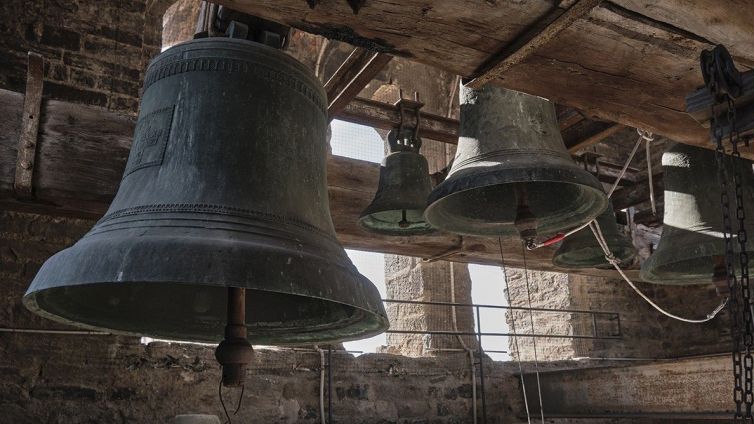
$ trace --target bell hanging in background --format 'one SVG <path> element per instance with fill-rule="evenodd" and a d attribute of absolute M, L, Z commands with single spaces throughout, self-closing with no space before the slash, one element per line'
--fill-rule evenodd
<path fill-rule="evenodd" d="M 641 267 L 640 276 L 644 281 L 660 284 L 685 285 L 709 283 L 714 280 L 715 268 L 724 265 L 725 247 L 723 237 L 723 218 L 721 202 L 721 189 L 718 178 L 717 162 L 714 151 L 682 144 L 676 144 L 663 154 L 664 212 L 662 234 L 657 248 Z M 747 214 L 754 213 L 754 180 L 751 161 L 726 159 L 727 175 L 733 176 L 733 165 L 741 167 L 744 207 Z M 735 199 L 732 184 L 728 184 L 731 209 L 731 218 L 734 236 L 733 243 L 737 253 L 739 244 L 735 238 L 737 224 L 735 214 Z M 744 224 L 748 234 L 754 234 L 753 219 L 747 219 Z M 747 244 L 747 251 L 750 259 L 754 259 L 754 246 L 750 239 Z M 738 255 L 734 254 L 734 263 L 738 269 Z"/>
<path fill-rule="evenodd" d="M 587 268 L 612 269 L 613 267 L 605 258 L 605 254 L 590 228 L 586 227 L 566 238 L 554 254 L 552 261 L 555 266 L 563 268 Z M 635 256 L 636 252 L 631 239 L 622 234 L 618 227 L 615 213 L 611 203 L 608 208 L 596 219 L 612 254 L 624 265 L 629 265 Z"/>
<path fill-rule="evenodd" d="M 399 130 L 393 129 L 388 134 L 388 141 L 390 152 L 384 159 L 381 165 L 378 189 L 372 202 L 362 213 L 359 219 L 359 224 L 368 231 L 386 235 L 405 236 L 425 234 L 432 232 L 432 227 L 424 220 L 424 210 L 427 198 L 432 189 L 427 160 L 419 152 L 422 140 L 410 131 L 404 131 L 399 134 Z"/>
<path fill-rule="evenodd" d="M 566 150 L 560 134 L 553 104 L 545 99 L 489 84 L 477 90 L 461 86 L 461 101 L 459 142 L 454 161 L 445 181 L 438 185 L 430 195 L 425 215 L 428 222 L 435 227 L 454 233 L 476 235 L 510 235 L 518 233 L 524 240 L 530 240 L 537 234 L 549 234 L 576 227 L 595 218 L 607 207 L 607 198 L 599 181 L 592 175 L 575 164 Z"/>
<path fill-rule="evenodd" d="M 216 355 L 221 362 L 242 367 L 248 360 L 244 336 L 255 344 L 315 343 L 363 338 L 384 331 L 388 324 L 379 293 L 372 283 L 358 273 L 335 237 L 329 209 L 326 179 L 326 101 L 323 87 L 311 71 L 281 51 L 249 41 L 226 38 L 204 38 L 178 45 L 162 53 L 148 65 L 134 141 L 120 187 L 106 215 L 77 244 L 56 254 L 43 265 L 24 297 L 24 304 L 34 312 L 57 321 L 124 334 L 183 340 L 216 342 L 228 336 Z"/>

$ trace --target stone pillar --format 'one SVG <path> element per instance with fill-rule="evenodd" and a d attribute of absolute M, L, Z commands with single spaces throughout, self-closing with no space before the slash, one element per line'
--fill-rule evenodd
<path fill-rule="evenodd" d="M 508 268 L 506 274 L 510 299 L 510 306 L 519 307 L 529 307 L 529 297 L 531 297 L 531 307 L 559 309 L 568 309 L 572 306 L 568 274 L 528 270 L 528 293 L 527 289 L 527 274 L 523 269 Z M 510 333 L 515 329 L 516 334 L 573 334 L 571 314 L 521 310 L 507 310 L 506 319 Z M 574 352 L 571 339 L 559 338 L 536 338 L 520 336 L 508 338 L 510 358 L 530 361 L 535 359 L 535 347 L 536 342 L 536 359 L 545 361 L 550 360 L 568 359 L 574 357 Z"/>
<path fill-rule="evenodd" d="M 386 286 L 388 298 L 392 299 L 434 302 L 450 302 L 471 304 L 471 281 L 467 265 L 443 261 L 425 262 L 420 258 L 391 255 L 385 255 Z M 455 326 L 453 322 L 453 308 L 446 305 L 430 305 L 389 303 L 385 307 L 393 330 L 474 332 L 474 315 L 471 307 L 455 307 Z M 466 347 L 476 349 L 476 342 L 473 336 L 462 336 L 463 345 L 457 336 L 420 334 L 387 334 L 387 351 L 409 356 L 421 356 L 436 355 Z M 454 296 L 451 292 L 451 284 L 455 290 Z"/>

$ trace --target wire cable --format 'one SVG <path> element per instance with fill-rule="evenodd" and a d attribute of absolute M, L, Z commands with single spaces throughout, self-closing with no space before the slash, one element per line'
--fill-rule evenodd
<path fill-rule="evenodd" d="M 526 258 L 526 248 L 525 243 L 522 242 L 522 253 L 526 288 L 530 322 L 531 334 L 535 334 L 532 305 L 531 298 L 531 293 L 528 274 L 528 268 Z M 539 401 L 542 424 L 546 423 L 545 422 L 541 388 L 540 376 L 538 364 L 538 357 L 537 352 L 536 337 L 532 337 L 534 356 L 535 371 Z"/>
<path fill-rule="evenodd" d="M 528 402 L 522 364 L 521 363 L 519 346 L 515 323 L 515 312 L 511 309 L 511 327 L 516 355 L 516 358 L 518 366 L 525 409 L 527 417 L 527 423 L 531 424 L 531 417 Z M 501 260 L 501 266 L 504 278 L 505 290 L 508 306 L 512 306 L 507 271 L 505 264 L 503 251 L 502 238 L 498 237 Z"/>

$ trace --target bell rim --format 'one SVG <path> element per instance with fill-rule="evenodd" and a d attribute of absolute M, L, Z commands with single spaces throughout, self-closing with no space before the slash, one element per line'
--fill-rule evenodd
<path fill-rule="evenodd" d="M 116 284 L 165 284 L 213 288 L 241 287 L 253 292 L 264 292 L 297 297 L 314 299 L 359 310 L 367 319 L 352 323 L 338 330 L 346 336 L 311 339 L 317 342 L 360 339 L 382 333 L 389 325 L 386 313 L 378 291 L 374 284 L 355 269 L 333 261 L 329 261 L 330 266 L 340 269 L 340 275 L 345 276 L 341 283 L 355 288 L 353 294 L 361 291 L 364 297 L 352 298 L 351 302 L 331 297 L 317 296 L 313 293 L 283 291 L 254 286 L 254 282 L 249 281 L 245 284 L 237 282 L 226 282 L 222 285 L 188 278 L 184 275 L 173 280 L 140 278 L 133 281 L 111 278 L 107 281 L 86 281 L 53 277 L 62 274 L 61 264 L 77 262 L 69 257 L 79 249 L 79 254 L 84 254 L 88 251 L 97 251 L 96 241 L 87 240 L 88 234 L 74 245 L 55 254 L 42 265 L 23 297 L 22 302 L 30 311 L 65 324 L 117 334 L 143 336 L 181 340 L 216 342 L 222 339 L 222 334 L 218 333 L 212 336 L 196 335 L 189 337 L 174 337 L 156 332 L 141 332 L 137 329 L 128 329 L 100 326 L 74 319 L 70 316 L 58 315 L 42 307 L 37 300 L 39 294 L 50 289 L 71 288 L 84 289 Z M 275 340 L 271 336 L 256 337 L 251 330 L 248 338 L 258 344 L 282 345 L 289 344 L 308 343 L 310 339 L 293 338 L 288 334 Z M 179 275 L 174 268 L 165 267 L 160 271 L 166 275 Z M 350 328 L 363 327 L 368 329 L 362 332 L 353 333 Z M 83 246 L 82 240 L 95 246 Z M 255 246 L 255 254 L 260 254 L 259 246 Z M 44 284 L 45 279 L 51 279 L 53 283 Z M 330 285 L 333 281 L 327 281 L 323 279 L 322 283 Z M 342 256 L 351 264 L 344 251 Z M 233 270 L 233 263 L 226 267 Z M 329 334 L 338 334 L 334 330 Z M 131 260 L 139 255 L 132 255 Z M 347 284 L 346 279 L 352 281 Z"/>
<path fill-rule="evenodd" d="M 506 167 L 502 165 L 497 165 L 492 169 L 480 172 L 471 167 L 464 168 L 459 172 L 449 175 L 447 179 L 435 187 L 428 198 L 428 204 L 425 210 L 425 218 L 433 227 L 459 234 L 486 236 L 515 234 L 516 230 L 511 224 L 503 223 L 496 225 L 494 230 L 476 232 L 466 231 L 458 227 L 446 227 L 437 221 L 435 214 L 438 208 L 442 207 L 442 202 L 454 196 L 483 188 L 517 183 L 538 182 L 577 185 L 589 190 L 599 207 L 590 212 L 584 222 L 596 218 L 608 208 L 609 201 L 600 182 L 594 176 L 579 168 L 568 166 L 554 166 L 548 169 L 535 180 L 527 168 L 519 167 Z M 568 227 L 561 227 L 553 229 L 547 229 L 547 232 L 555 232 Z M 570 176 L 572 180 L 564 180 L 563 176 Z"/>
<path fill-rule="evenodd" d="M 605 259 L 601 249 L 597 246 L 584 247 L 559 254 L 560 247 L 552 256 L 552 264 L 560 268 L 595 268 L 600 269 L 598 266 L 607 265 L 607 269 L 613 269 L 612 265 Z M 608 244 L 611 248 L 611 252 L 623 263 L 629 260 L 633 261 L 637 253 L 635 248 L 631 244 L 622 242 L 610 241 L 608 239 Z M 602 256 L 594 256 L 602 258 L 601 262 L 585 263 L 581 264 L 573 262 L 568 262 L 564 258 L 572 252 L 580 252 L 593 249 L 598 249 Z"/>
<path fill-rule="evenodd" d="M 438 231 L 428 223 L 426 220 L 422 221 L 421 225 L 414 228 L 409 228 L 405 229 L 398 227 L 391 229 L 383 228 L 368 225 L 372 220 L 376 220 L 372 215 L 377 212 L 399 211 L 405 209 L 419 212 L 423 212 L 424 208 L 415 209 L 411 208 L 398 208 L 400 209 L 375 210 L 367 212 L 365 210 L 359 218 L 357 223 L 365 230 L 377 234 L 396 236 L 406 236 L 429 235 Z"/>

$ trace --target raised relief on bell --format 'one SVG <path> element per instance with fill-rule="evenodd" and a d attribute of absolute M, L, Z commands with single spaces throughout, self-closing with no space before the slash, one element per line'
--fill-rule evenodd
<path fill-rule="evenodd" d="M 128 162 L 124 174 L 124 178 L 128 175 L 140 169 L 153 166 L 158 166 L 162 164 L 171 129 L 174 106 L 170 106 L 149 113 L 141 117 L 137 123 L 134 135 L 134 140 Z"/>

